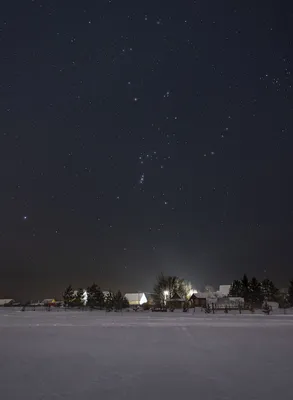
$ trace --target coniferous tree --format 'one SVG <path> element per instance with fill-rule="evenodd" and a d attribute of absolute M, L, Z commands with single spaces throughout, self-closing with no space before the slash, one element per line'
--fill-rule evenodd
<path fill-rule="evenodd" d="M 87 288 L 87 306 L 91 309 L 93 309 L 95 305 L 94 298 L 94 294 L 93 285 Z"/>
<path fill-rule="evenodd" d="M 260 282 L 254 277 L 250 280 L 249 285 L 249 292 L 248 297 L 249 303 L 254 305 L 258 305 L 262 304 L 263 300 L 263 296 Z"/>
<path fill-rule="evenodd" d="M 122 306 L 125 310 L 125 308 L 129 308 L 129 301 L 128 300 L 124 295 L 123 298 Z"/>
<path fill-rule="evenodd" d="M 278 290 L 272 281 L 268 279 L 264 279 L 261 284 L 261 286 L 263 297 L 265 301 L 275 301 L 277 300 Z"/>
<path fill-rule="evenodd" d="M 234 280 L 231 285 L 229 293 L 229 297 L 243 297 L 243 289 L 242 282 L 239 280 Z"/>
<path fill-rule="evenodd" d="M 104 295 L 100 288 L 101 287 L 97 287 L 96 291 L 95 292 L 95 297 L 96 303 L 100 310 L 101 309 L 104 307 L 105 299 Z"/>
<path fill-rule="evenodd" d="M 74 295 L 74 291 L 71 284 L 65 290 L 63 294 L 64 305 L 67 307 L 71 307 L 73 305 Z"/>
<path fill-rule="evenodd" d="M 82 307 L 84 304 L 84 290 L 81 288 L 79 288 L 76 293 L 74 298 L 73 303 L 75 307 Z"/>
<path fill-rule="evenodd" d="M 87 305 L 92 309 L 98 307 L 101 309 L 104 305 L 104 295 L 99 286 L 95 283 L 93 283 L 87 290 Z"/>
<path fill-rule="evenodd" d="M 114 296 L 112 292 L 110 290 L 106 296 L 105 301 L 106 310 L 108 311 L 112 311 L 114 307 Z"/>
<path fill-rule="evenodd" d="M 244 299 L 245 303 L 247 303 L 249 299 L 249 282 L 248 278 L 246 274 L 244 274 L 244 275 L 241 282 L 242 284 L 243 296 L 242 296 Z"/>
<path fill-rule="evenodd" d="M 87 288 L 87 306 L 91 309 L 95 308 L 96 306 L 96 298 L 95 294 L 96 292 L 97 286 L 94 282 L 92 285 Z"/>
<path fill-rule="evenodd" d="M 116 311 L 121 310 L 122 310 L 123 304 L 123 296 L 120 290 L 118 290 L 118 292 L 114 294 L 113 299 L 114 307 Z"/>

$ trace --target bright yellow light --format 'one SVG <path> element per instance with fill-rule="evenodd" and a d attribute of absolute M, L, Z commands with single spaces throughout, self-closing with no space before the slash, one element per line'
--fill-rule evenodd
<path fill-rule="evenodd" d="M 191 295 L 195 294 L 199 292 L 195 289 L 191 289 L 188 294 L 188 296 L 193 296 Z"/>

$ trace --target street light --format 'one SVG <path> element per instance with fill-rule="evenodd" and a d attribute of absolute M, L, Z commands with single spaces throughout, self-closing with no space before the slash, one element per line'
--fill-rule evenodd
<path fill-rule="evenodd" d="M 193 295 L 193 294 L 197 294 L 199 292 L 195 289 L 191 289 L 188 294 L 189 297 Z"/>
<path fill-rule="evenodd" d="M 166 290 L 163 292 L 164 296 L 164 301 L 166 305 L 167 296 L 168 297 L 169 296 L 169 292 L 170 291 Z"/>

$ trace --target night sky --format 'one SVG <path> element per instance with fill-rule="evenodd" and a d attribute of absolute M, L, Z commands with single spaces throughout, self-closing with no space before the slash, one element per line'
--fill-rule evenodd
<path fill-rule="evenodd" d="M 104 289 L 150 291 L 158 273 L 175 274 L 190 280 L 195 286 L 227 284 L 246 273 L 262 279 L 265 275 L 284 287 L 292 276 L 293 188 L 293 101 L 292 97 L 293 1 L 177 0 L 87 0 L 6 0 L 0 4 L 0 159 L 1 165 L 0 296 L 41 298 L 59 295 L 67 284 L 85 287 L 95 281 Z"/>

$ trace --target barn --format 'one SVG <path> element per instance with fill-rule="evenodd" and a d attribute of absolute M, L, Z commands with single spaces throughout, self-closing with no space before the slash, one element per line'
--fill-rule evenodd
<path fill-rule="evenodd" d="M 193 293 L 189 300 L 191 307 L 206 307 L 207 303 L 207 295 L 202 293 Z"/>

